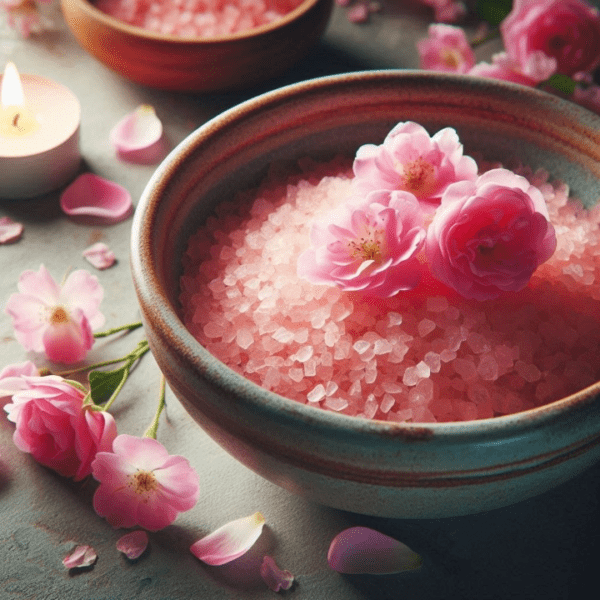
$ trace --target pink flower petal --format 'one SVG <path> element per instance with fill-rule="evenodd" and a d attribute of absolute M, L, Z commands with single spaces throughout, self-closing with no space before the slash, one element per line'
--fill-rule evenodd
<path fill-rule="evenodd" d="M 0 244 L 4 244 L 13 242 L 17 240 L 21 237 L 23 230 L 23 225 L 14 221 L 9 217 L 0 217 Z"/>
<path fill-rule="evenodd" d="M 102 270 L 106 269 L 114 265 L 116 261 L 115 254 L 109 249 L 107 245 L 101 242 L 99 242 L 87 248 L 82 254 L 85 259 L 97 269 Z"/>
<path fill-rule="evenodd" d="M 343 531 L 332 540 L 328 553 L 328 562 L 331 568 L 341 573 L 354 574 L 366 573 L 375 574 L 382 574 L 395 573 L 419 568 L 422 563 L 422 558 L 404 544 L 384 534 L 366 527 L 353 527 Z"/>
<path fill-rule="evenodd" d="M 97 555 L 94 549 L 90 546 L 84 545 L 79 545 L 72 552 L 63 559 L 63 565 L 68 569 L 89 567 L 97 561 Z"/>
<path fill-rule="evenodd" d="M 117 550 L 123 553 L 131 560 L 139 558 L 145 551 L 148 545 L 148 536 L 146 532 L 142 530 L 137 530 L 121 537 L 117 542 L 116 546 Z"/>
<path fill-rule="evenodd" d="M 347 14 L 348 21 L 352 23 L 359 24 L 366 23 L 369 18 L 369 6 L 365 3 L 362 2 L 350 8 Z"/>
<path fill-rule="evenodd" d="M 79 217 L 92 217 L 107 223 L 115 223 L 123 220 L 129 216 L 132 210 L 132 201 L 131 196 L 127 190 L 118 184 L 90 173 L 83 173 L 61 194 L 60 204 L 63 211 L 70 216 Z"/>
<path fill-rule="evenodd" d="M 221 565 L 232 561 L 246 553 L 256 541 L 260 535 L 265 522 L 264 517 L 259 511 L 252 515 L 232 521 L 226 524 L 193 544 L 189 550 L 202 561 L 210 565 Z"/>
<path fill-rule="evenodd" d="M 158 142 L 162 135 L 163 131 L 162 123 L 156 115 L 154 108 L 150 105 L 145 104 L 139 106 L 132 112 L 125 116 L 110 132 L 110 139 L 118 152 L 128 152 L 140 150 L 147 148 Z"/>
<path fill-rule="evenodd" d="M 294 577 L 289 571 L 279 569 L 273 558 L 265 554 L 260 569 L 261 576 L 269 588 L 275 592 L 279 592 L 281 590 L 287 590 L 293 585 Z"/>

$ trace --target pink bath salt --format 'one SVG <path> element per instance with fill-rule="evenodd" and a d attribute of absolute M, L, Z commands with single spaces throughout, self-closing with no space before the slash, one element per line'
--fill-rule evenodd
<path fill-rule="evenodd" d="M 226 36 L 256 28 L 278 20 L 299 6 L 303 0 L 225 0 L 221 2 L 214 2 L 210 0 L 188 0 L 184 3 L 180 0 L 155 0 L 151 2 L 144 0 L 98 0 L 94 3 L 98 9 L 105 13 L 129 24 L 158 33 L 187 38 L 210 38 Z"/>
<path fill-rule="evenodd" d="M 360 294 L 299 279 L 296 270 L 297 257 L 308 247 L 311 222 L 335 209 L 353 194 L 351 159 L 336 158 L 326 164 L 305 160 L 287 175 L 275 166 L 259 187 L 222 202 L 216 212 L 190 240 L 183 262 L 180 299 L 182 320 L 190 331 L 207 350 L 244 377 L 293 401 L 342 414 L 392 422 L 443 422 L 498 417 L 550 403 L 578 391 L 600 379 L 600 209 L 587 210 L 574 200 L 567 201 L 568 187 L 545 174 L 518 168 L 517 173 L 539 183 L 557 238 L 557 252 L 535 272 L 525 289 L 482 302 L 461 298 L 425 274 L 419 287 L 389 298 L 368 299 Z"/>

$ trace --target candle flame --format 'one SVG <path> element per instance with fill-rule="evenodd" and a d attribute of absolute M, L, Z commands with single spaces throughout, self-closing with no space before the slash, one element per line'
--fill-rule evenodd
<path fill-rule="evenodd" d="M 9 106 L 20 106 L 24 105 L 24 95 L 18 71 L 14 63 L 8 61 L 3 75 L 0 96 L 0 101 L 3 107 L 5 108 Z"/>

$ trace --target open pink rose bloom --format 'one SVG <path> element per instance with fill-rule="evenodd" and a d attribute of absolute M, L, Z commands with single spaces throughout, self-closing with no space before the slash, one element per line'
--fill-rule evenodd
<path fill-rule="evenodd" d="M 504 20 L 500 27 L 505 48 L 510 57 L 520 64 L 525 64 L 530 54 L 539 51 L 556 60 L 557 72 L 571 76 L 579 72 L 593 71 L 600 63 L 600 15 L 599 10 L 583 0 L 515 0 L 511 13 Z"/>
<path fill-rule="evenodd" d="M 400 291 L 414 288 L 420 280 L 421 265 L 416 255 L 423 245 L 425 237 L 421 212 L 417 199 L 411 193 L 399 191 L 379 191 L 369 193 L 363 205 L 356 208 L 346 207 L 332 213 L 327 220 L 313 225 L 311 232 L 311 247 L 298 257 L 298 275 L 314 283 L 333 285 L 347 291 L 361 291 L 378 297 L 390 297 Z"/>
<path fill-rule="evenodd" d="M 61 286 L 56 283 L 43 264 L 37 272 L 28 270 L 21 274 L 18 284 L 19 293 L 11 294 L 6 306 L 6 313 L 11 316 L 16 338 L 26 350 L 45 353 L 50 360 L 69 364 L 83 360 L 94 343 L 92 331 L 96 330 L 104 324 L 104 317 L 99 308 L 103 295 L 103 290 L 96 277 L 83 270 L 72 271 Z"/>
<path fill-rule="evenodd" d="M 35 460 L 64 476 L 80 480 L 91 473 L 91 465 L 98 451 L 109 450 L 117 434 L 115 421 L 111 415 L 102 411 L 95 411 L 83 406 L 84 392 L 59 376 L 50 376 L 40 377 L 23 375 L 22 380 L 25 387 L 12 395 L 12 402 L 5 406 L 9 421 L 15 423 L 16 427 L 13 437 L 14 444 L 21 450 L 30 453 Z"/>
<path fill-rule="evenodd" d="M 93 500 L 95 511 L 115 528 L 128 528 L 138 525 L 150 531 L 156 531 L 170 525 L 179 513 L 191 509 L 196 503 L 199 493 L 198 475 L 183 456 L 169 455 L 163 445 L 151 438 L 140 438 L 129 435 L 120 435 L 114 440 L 112 450 L 98 453 L 92 465 L 92 474 L 100 483 Z"/>
<path fill-rule="evenodd" d="M 447 189 L 428 231 L 426 249 L 430 268 L 435 277 L 460 293 L 463 297 L 484 300 L 497 297 L 503 292 L 521 290 L 526 286 L 534 271 L 554 253 L 556 242 L 554 228 L 550 222 L 545 201 L 540 191 L 525 179 L 505 169 L 494 169 L 479 177 L 475 182 L 467 181 L 454 184 Z"/>
<path fill-rule="evenodd" d="M 475 57 L 462 28 L 441 24 L 429 25 L 428 37 L 419 41 L 417 47 L 420 58 L 421 68 L 447 72 L 466 73 L 475 63 Z"/>
<path fill-rule="evenodd" d="M 400 123 L 391 130 L 381 145 L 365 144 L 358 149 L 353 167 L 357 192 L 365 194 L 371 191 L 384 190 L 403 190 L 411 193 L 431 211 L 439 204 L 442 194 L 449 185 L 457 181 L 474 180 L 477 175 L 477 165 L 471 157 L 463 156 L 463 148 L 454 129 L 446 128 L 438 131 L 432 138 L 422 125 L 409 121 Z"/>

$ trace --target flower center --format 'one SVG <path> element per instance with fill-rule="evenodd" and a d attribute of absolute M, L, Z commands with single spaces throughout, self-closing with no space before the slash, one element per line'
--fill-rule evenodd
<path fill-rule="evenodd" d="M 156 478 L 152 472 L 142 470 L 138 470 L 135 474 L 131 476 L 133 489 L 138 494 L 145 494 L 154 490 L 159 486 Z"/>
<path fill-rule="evenodd" d="M 441 53 L 441 58 L 445 65 L 452 68 L 456 68 L 460 66 L 462 61 L 462 56 L 457 50 L 453 49 L 444 49 Z"/>
<path fill-rule="evenodd" d="M 375 228 L 366 228 L 364 234 L 348 243 L 348 249 L 351 256 L 364 261 L 368 261 L 381 262 L 383 254 L 382 249 L 385 237 L 383 231 Z"/>
<path fill-rule="evenodd" d="M 422 196 L 428 194 L 435 184 L 435 171 L 433 165 L 421 157 L 407 164 L 401 166 L 401 184 L 403 189 L 412 193 L 416 196 Z"/>
<path fill-rule="evenodd" d="M 54 325 L 68 323 L 69 321 L 69 316 L 66 310 L 61 306 L 54 307 L 50 316 L 50 323 Z"/>

